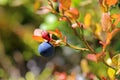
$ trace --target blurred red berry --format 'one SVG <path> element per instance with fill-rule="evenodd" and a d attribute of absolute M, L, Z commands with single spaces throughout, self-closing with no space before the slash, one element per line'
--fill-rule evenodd
<path fill-rule="evenodd" d="M 67 80 L 67 74 L 64 72 L 55 72 L 55 77 L 56 75 L 57 80 Z"/>

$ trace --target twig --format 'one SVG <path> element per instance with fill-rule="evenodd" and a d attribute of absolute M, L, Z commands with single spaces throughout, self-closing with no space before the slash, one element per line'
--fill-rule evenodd
<path fill-rule="evenodd" d="M 68 43 L 66 43 L 66 46 L 73 48 L 77 50 L 88 51 L 90 50 L 86 48 L 81 48 Z"/>
<path fill-rule="evenodd" d="M 92 53 L 96 54 L 96 53 L 90 45 L 89 45 L 84 36 L 83 25 L 79 25 L 78 21 L 76 21 L 77 25 L 79 26 L 82 33 L 81 32 L 82 36 L 81 34 L 82 40 L 84 44 Z"/>
<path fill-rule="evenodd" d="M 107 64 L 105 60 L 103 58 L 103 63 L 107 66 L 115 70 L 116 72 L 117 70 L 115 68 Z"/>

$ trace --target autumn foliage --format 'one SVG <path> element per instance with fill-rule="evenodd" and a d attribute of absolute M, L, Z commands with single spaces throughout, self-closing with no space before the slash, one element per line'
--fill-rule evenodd
<path fill-rule="evenodd" d="M 65 46 L 70 47 L 77 50 L 82 51 L 88 53 L 84 56 L 85 58 L 86 59 L 92 61 L 96 63 L 101 63 L 101 62 L 107 66 L 108 66 L 108 77 L 110 78 L 101 77 L 101 80 L 120 80 L 114 75 L 119 75 L 120 73 L 120 54 L 115 54 L 115 50 L 112 51 L 108 48 L 110 48 L 112 39 L 120 32 L 120 29 L 118 25 L 120 22 L 120 13 L 111 13 L 110 11 L 114 5 L 118 4 L 119 0 L 99 0 L 99 5 L 101 9 L 101 19 L 99 23 L 92 24 L 92 17 L 90 13 L 87 13 L 84 18 L 84 22 L 79 21 L 79 17 L 81 17 L 81 15 L 82 11 L 80 11 L 76 8 L 71 6 L 72 2 L 71 0 L 48 0 L 49 6 L 47 9 L 49 9 L 49 13 L 50 12 L 58 17 L 58 21 L 64 21 L 68 23 L 69 25 L 70 26 L 66 28 L 70 28 L 74 31 L 73 32 L 77 37 L 84 45 L 83 47 L 79 47 L 70 43 L 67 41 L 67 37 L 64 35 L 62 33 L 59 29 L 52 30 L 48 30 L 44 31 L 40 29 L 36 29 L 34 32 L 33 39 L 34 39 L 39 42 L 49 41 L 54 47 L 59 46 Z M 86 37 L 83 32 L 87 30 L 89 31 L 93 34 L 90 35 L 95 37 L 91 37 L 97 40 L 98 40 L 98 44 L 101 46 L 101 50 L 98 52 L 96 51 L 94 46 L 91 46 L 91 45 L 86 38 Z M 49 34 L 50 36 L 50 38 L 42 36 L 43 33 Z M 92 78 L 90 79 L 90 77 L 89 73 L 90 73 L 89 69 L 86 73 L 87 74 L 89 74 L 85 76 L 89 76 L 89 79 L 90 80 L 95 80 Z M 106 60 L 106 56 L 109 55 L 108 59 L 112 60 L 108 63 Z M 66 75 L 67 74 L 61 73 L 55 73 L 57 77 L 58 74 L 62 75 Z M 38 4 L 35 3 L 35 11 L 36 9 Z M 57 5 L 57 10 L 56 8 L 53 3 L 56 3 Z M 57 39 L 53 39 L 55 38 L 53 36 L 57 37 Z M 94 30 L 92 26 L 94 26 L 95 29 Z M 63 79 L 61 80 L 65 80 L 67 79 Z M 71 79 L 69 80 L 73 80 L 75 79 Z M 65 25 L 64 27 L 66 27 Z"/>

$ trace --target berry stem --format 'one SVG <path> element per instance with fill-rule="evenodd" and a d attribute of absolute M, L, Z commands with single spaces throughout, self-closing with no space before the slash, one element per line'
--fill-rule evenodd
<path fill-rule="evenodd" d="M 79 25 L 77 21 L 78 26 L 81 27 L 80 29 L 82 33 L 81 34 L 82 40 L 84 44 L 92 53 L 96 54 L 96 53 L 93 48 L 89 45 L 84 36 L 84 34 L 83 25 Z"/>
<path fill-rule="evenodd" d="M 90 50 L 86 48 L 81 48 L 68 43 L 66 43 L 66 46 L 73 48 L 77 50 L 88 51 Z"/>
<path fill-rule="evenodd" d="M 107 66 L 115 70 L 116 71 L 117 71 L 116 68 L 113 67 L 107 64 L 105 60 L 104 61 L 104 58 L 102 62 Z"/>

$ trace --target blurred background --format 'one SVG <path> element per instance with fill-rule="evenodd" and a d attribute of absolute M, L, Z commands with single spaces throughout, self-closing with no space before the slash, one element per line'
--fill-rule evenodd
<path fill-rule="evenodd" d="M 86 60 L 84 57 L 86 54 L 85 52 L 74 50 L 70 48 L 62 46 L 63 47 L 56 47 L 55 50 L 55 55 L 51 57 L 47 58 L 40 56 L 38 52 L 38 45 L 41 44 L 37 42 L 31 37 L 33 36 L 33 32 L 36 28 L 40 28 L 46 30 L 55 30 L 57 27 L 66 37 L 67 35 L 67 41 L 74 45 L 82 47 L 83 45 L 68 26 L 69 25 L 65 22 L 59 22 L 56 16 L 50 13 L 44 14 L 42 13 L 46 13 L 43 11 L 37 12 L 34 10 L 35 6 L 48 6 L 47 0 L 37 0 L 37 4 L 35 0 L 0 0 L 0 80 L 88 80 L 92 80 L 93 77 L 95 79 L 93 80 L 98 80 L 103 76 L 107 77 L 106 70 L 107 67 L 104 64 L 91 62 Z M 101 12 L 99 5 L 97 0 L 72 0 L 72 7 L 76 7 L 80 12 L 80 14 L 79 21 L 86 24 L 88 27 L 93 25 L 92 29 L 96 30 L 94 25 L 100 22 Z M 98 52 L 101 50 L 100 45 L 98 45 L 98 40 L 94 40 L 94 36 L 91 36 L 92 32 L 91 33 L 91 29 L 87 30 L 89 31 L 85 31 L 85 34 L 90 43 L 95 47 Z M 114 11 L 118 11 L 120 7 L 115 7 Z M 119 49 L 119 45 L 117 45 L 115 49 Z M 90 73 L 88 74 L 86 76 L 86 73 Z M 118 44 L 117 41 L 116 44 Z"/>

